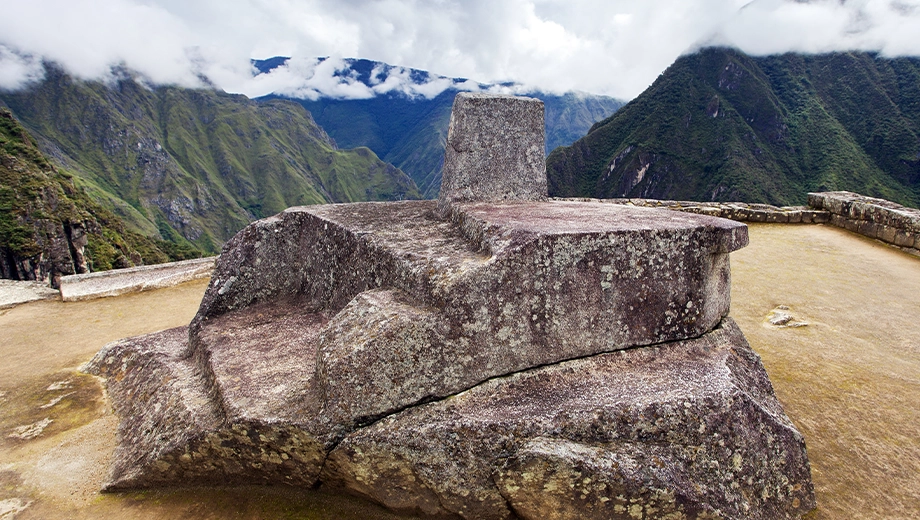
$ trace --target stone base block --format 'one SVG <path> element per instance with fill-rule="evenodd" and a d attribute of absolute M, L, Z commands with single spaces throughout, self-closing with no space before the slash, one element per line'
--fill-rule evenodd
<path fill-rule="evenodd" d="M 326 484 L 366 497 L 401 512 L 467 518 L 668 518 L 735 518 L 758 519 L 797 518 L 816 505 L 803 438 L 780 409 L 762 365 L 732 321 L 726 320 L 720 328 L 698 339 L 595 356 L 541 368 L 490 381 L 448 399 L 409 409 L 349 435 L 331 453 L 320 479 Z"/>

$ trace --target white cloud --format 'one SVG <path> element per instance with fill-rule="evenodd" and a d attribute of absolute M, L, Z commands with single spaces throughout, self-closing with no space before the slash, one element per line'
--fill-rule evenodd
<path fill-rule="evenodd" d="M 751 54 L 760 55 L 789 52 L 821 53 L 842 50 L 878 51 L 887 56 L 920 55 L 920 3 L 916 0 L 817 0 L 805 3 L 776 0 L 760 0 L 747 6 L 722 27 L 719 32 L 711 41 L 738 47 Z"/>
<path fill-rule="evenodd" d="M 240 82 L 233 85 L 235 90 L 245 92 L 253 98 L 273 93 L 293 98 L 314 100 L 320 97 L 328 97 L 340 99 L 368 99 L 380 94 L 399 93 L 411 98 L 419 97 L 432 98 L 453 86 L 461 90 L 479 90 L 479 85 L 474 82 L 456 82 L 449 78 L 433 75 L 423 82 L 416 82 L 411 77 L 411 70 L 403 67 L 392 67 L 376 66 L 371 73 L 370 87 L 359 81 L 356 74 L 343 58 L 313 59 L 294 58 L 266 73 L 246 77 Z"/>
<path fill-rule="evenodd" d="M 475 91 L 478 82 L 514 81 L 546 91 L 578 90 L 630 98 L 642 91 L 680 54 L 703 43 L 732 45 L 754 54 L 794 51 L 873 50 L 889 55 L 920 55 L 920 0 L 664 0 L 195 0 L 0 0 L 0 45 L 0 88 L 13 88 L 35 78 L 38 57 L 57 61 L 82 78 L 106 78 L 112 64 L 125 64 L 153 82 L 195 86 L 202 74 L 224 89 L 252 96 L 274 92 L 305 97 L 324 95 L 358 98 L 385 92 L 431 97 L 450 85 L 449 80 L 435 77 L 422 87 L 413 85 L 405 69 L 392 69 L 371 88 L 335 71 L 339 59 L 318 63 L 317 56 L 365 58 L 472 80 L 466 87 Z M 296 57 L 283 69 L 254 79 L 249 59 L 280 55 Z"/>
<path fill-rule="evenodd" d="M 41 63 L 41 60 L 31 56 L 21 56 L 0 43 L 0 90 L 14 90 L 41 80 L 44 78 L 44 70 Z"/>

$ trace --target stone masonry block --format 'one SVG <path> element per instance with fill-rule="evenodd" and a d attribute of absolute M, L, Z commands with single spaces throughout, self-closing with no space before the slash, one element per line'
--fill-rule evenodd
<path fill-rule="evenodd" d="M 894 244 L 903 247 L 914 247 L 915 242 L 917 235 L 908 231 L 902 230 L 898 230 L 895 236 Z"/>
<path fill-rule="evenodd" d="M 454 202 L 479 201 L 544 200 L 547 196 L 547 180 L 545 171 L 544 138 L 544 110 L 542 101 L 533 98 L 467 93 L 459 93 L 454 101 L 446 145 L 439 205 L 442 209 Z"/>
<path fill-rule="evenodd" d="M 895 242 L 895 238 L 897 234 L 897 229 L 890 226 L 884 225 L 880 226 L 877 234 L 877 238 L 887 243 L 893 244 Z"/>

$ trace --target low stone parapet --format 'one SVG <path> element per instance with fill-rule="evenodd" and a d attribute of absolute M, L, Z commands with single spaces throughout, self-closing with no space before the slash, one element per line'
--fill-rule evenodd
<path fill-rule="evenodd" d="M 887 200 L 869 197 L 846 191 L 808 193 L 809 206 L 826 211 L 830 214 L 830 223 L 834 225 L 898 247 L 912 254 L 920 256 L 920 210 L 909 208 Z"/>
<path fill-rule="evenodd" d="M 664 200 L 633 198 L 603 199 L 583 198 L 561 198 L 556 200 L 609 203 L 629 206 L 663 208 L 671 210 L 719 217 L 743 222 L 762 223 L 777 223 L 830 224 L 880 241 L 920 257 L 920 210 L 909 208 L 893 202 L 845 191 L 808 193 L 808 206 L 785 206 L 781 207 L 765 204 L 734 202 L 705 202 Z"/>
<path fill-rule="evenodd" d="M 209 277 L 213 269 L 216 257 L 204 258 L 130 268 L 66 276 L 62 277 L 60 287 L 62 301 L 78 301 L 119 295 L 127 293 L 167 287 L 197 279 Z"/>
<path fill-rule="evenodd" d="M 591 201 L 645 207 L 663 208 L 683 212 L 702 214 L 744 222 L 767 223 L 830 223 L 831 215 L 828 211 L 804 206 L 787 206 L 781 207 L 765 204 L 734 202 L 705 202 L 662 200 L 634 198 L 604 199 L 577 198 L 565 200 Z"/>
<path fill-rule="evenodd" d="M 49 287 L 47 283 L 35 281 L 19 281 L 0 279 L 0 309 L 3 309 L 21 304 L 39 300 L 54 299 L 59 296 L 59 292 Z"/>

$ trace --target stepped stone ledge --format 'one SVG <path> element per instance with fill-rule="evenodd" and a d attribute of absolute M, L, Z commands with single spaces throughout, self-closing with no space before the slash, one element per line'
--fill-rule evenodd
<path fill-rule="evenodd" d="M 120 422 L 119 442 L 107 490 L 182 484 L 262 483 L 328 487 L 368 498 L 399 512 L 452 518 L 797 518 L 815 506 L 804 440 L 782 411 L 759 359 L 729 317 L 729 253 L 748 244 L 745 225 L 711 216 L 610 204 L 545 199 L 545 185 L 519 191 L 520 176 L 512 175 L 499 201 L 490 196 L 509 164 L 504 153 L 476 159 L 495 179 L 485 184 L 468 183 L 462 197 L 430 201 L 342 204 L 292 208 L 246 227 L 224 247 L 198 313 L 189 326 L 107 344 L 85 369 L 103 377 Z M 532 120 L 534 101 L 509 97 L 458 97 L 452 117 L 459 120 L 487 104 L 510 121 Z M 451 131 L 480 134 L 454 137 L 484 144 L 514 133 L 498 125 L 457 125 Z"/>

